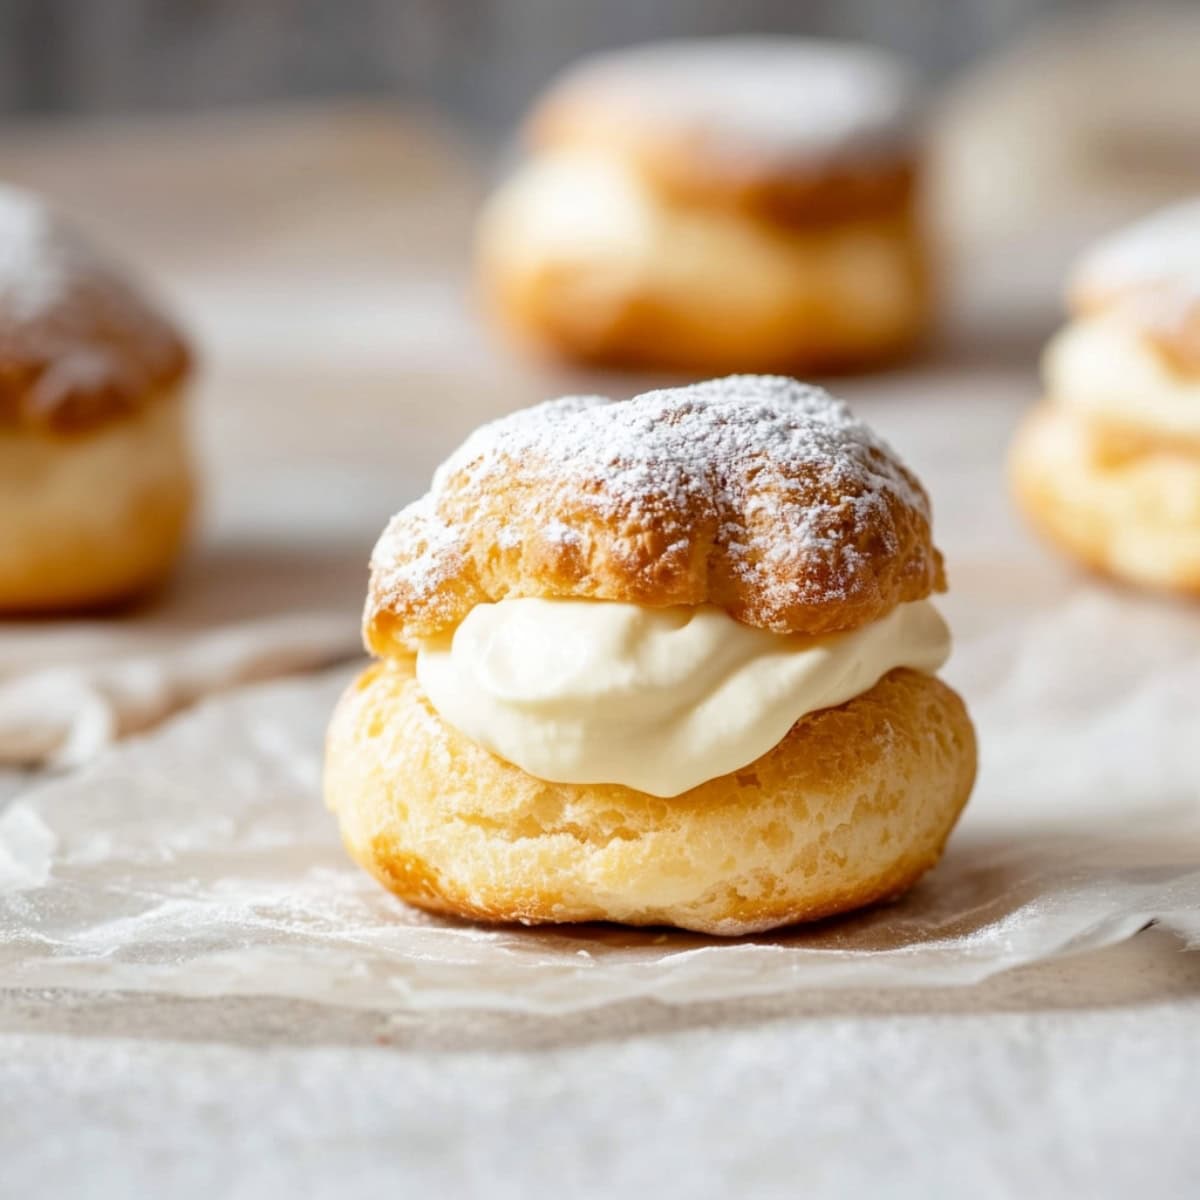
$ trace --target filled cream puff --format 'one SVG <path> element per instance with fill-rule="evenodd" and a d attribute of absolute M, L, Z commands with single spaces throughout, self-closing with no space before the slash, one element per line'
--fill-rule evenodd
<path fill-rule="evenodd" d="M 326 797 L 352 856 L 394 893 L 421 908 L 490 922 L 667 924 L 719 935 L 743 934 L 835 914 L 899 895 L 936 862 L 972 787 L 976 758 L 972 727 L 961 699 L 935 675 L 949 653 L 949 633 L 929 597 L 945 585 L 925 491 L 880 440 L 829 394 L 785 378 L 744 376 L 644 394 L 624 403 L 574 396 L 525 409 L 481 428 L 436 472 L 429 492 L 395 516 L 375 548 L 365 619 L 365 643 L 377 659 L 345 693 L 332 720 L 327 746 Z"/>
<path fill-rule="evenodd" d="M 1043 363 L 1046 399 L 1024 422 L 1011 452 L 1011 471 L 1016 497 L 1034 525 L 1055 543 L 1091 567 L 1136 584 L 1200 595 L 1200 199 L 1169 208 L 1100 243 L 1080 261 L 1068 289 L 1073 318 L 1048 346 Z"/>
<path fill-rule="evenodd" d="M 136 288 L 37 198 L 14 189 L 0 188 L 0 612 L 33 612 L 87 607 L 127 599 L 162 580 L 180 549 L 191 504 L 192 485 L 181 393 L 189 371 L 189 352 L 176 330 Z"/>
<path fill-rule="evenodd" d="M 481 278 L 491 308 L 517 337 L 576 359 L 607 364 L 702 371 L 835 369 L 867 365 L 908 350 L 926 326 L 929 304 L 927 252 L 918 217 L 918 92 L 908 71 L 885 53 L 863 46 L 784 38 L 729 38 L 648 44 L 590 58 L 568 70 L 536 105 L 527 123 L 530 156 L 484 207 L 478 241 Z"/>

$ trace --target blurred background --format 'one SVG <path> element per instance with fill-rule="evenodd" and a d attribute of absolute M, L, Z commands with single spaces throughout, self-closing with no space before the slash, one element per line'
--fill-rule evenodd
<path fill-rule="evenodd" d="M 464 136 L 485 149 L 501 140 L 548 77 L 582 53 L 659 37 L 758 31 L 852 38 L 882 44 L 914 60 L 937 88 L 937 202 L 948 215 L 939 220 L 948 236 L 989 235 L 1067 219 L 1089 228 L 1193 184 L 1200 172 L 1196 63 L 1200 55 L 1200 6 L 1192 0 L 683 0 L 579 2 L 555 0 L 201 0 L 0 0 L 0 116 L 107 116 L 370 98 L 438 112 Z"/>
<path fill-rule="evenodd" d="M 795 32 L 878 42 L 910 57 L 935 78 L 944 78 L 1019 38 L 1037 20 L 1102 8 L 1092 0 L 656 0 L 606 0 L 602 3 L 564 3 L 558 0 L 147 0 L 6 0 L 0 7 L 0 102 L 8 112 L 105 112 L 234 104 L 296 96 L 384 94 L 429 99 L 486 133 L 510 124 L 547 75 L 583 52 L 684 33 Z"/>

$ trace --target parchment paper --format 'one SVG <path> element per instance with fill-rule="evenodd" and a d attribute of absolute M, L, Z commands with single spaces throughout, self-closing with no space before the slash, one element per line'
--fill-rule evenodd
<path fill-rule="evenodd" d="M 485 928 L 423 916 L 387 895 L 345 859 L 319 794 L 321 745 L 327 715 L 349 672 L 249 688 L 206 703 L 76 775 L 27 792 L 0 814 L 0 981 L 9 986 L 147 990 L 185 995 L 266 994 L 377 1008 L 452 1006 L 563 1012 L 642 996 L 677 1003 L 806 988 L 965 985 L 1011 967 L 1116 942 L 1156 920 L 1200 940 L 1200 794 L 1197 787 L 1197 682 L 1200 678 L 1200 622 L 1194 612 L 1085 587 L 1034 614 L 1018 613 L 961 643 L 949 677 L 968 697 L 979 728 L 984 762 L 977 792 L 941 866 L 900 903 L 804 929 L 730 943 L 675 932 L 591 926 L 550 931 Z"/>
<path fill-rule="evenodd" d="M 300 550 L 232 542 L 202 547 L 165 591 L 128 610 L 79 617 L 0 622 L 0 765 L 71 767 L 92 760 L 120 738 L 146 729 L 198 700 L 248 682 L 280 677 L 353 658 L 359 645 L 357 610 L 360 571 L 340 556 L 316 545 Z"/>

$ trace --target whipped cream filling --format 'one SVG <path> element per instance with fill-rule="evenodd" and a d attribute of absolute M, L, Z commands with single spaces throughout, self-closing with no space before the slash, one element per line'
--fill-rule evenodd
<path fill-rule="evenodd" d="M 1118 312 L 1072 322 L 1056 335 L 1046 349 L 1043 366 L 1048 395 L 1052 400 L 1076 411 L 1168 436 L 1200 437 L 1200 375 L 1185 374 L 1173 366 L 1141 332 Z"/>
<path fill-rule="evenodd" d="M 798 718 L 840 704 L 870 689 L 886 674 L 899 666 L 934 673 L 949 656 L 950 636 L 945 622 L 929 601 L 901 604 L 882 619 L 856 630 L 820 637 L 777 634 L 743 625 L 715 606 L 652 608 L 617 602 L 564 599 L 513 598 L 474 607 L 451 636 L 423 643 L 417 658 L 417 678 L 438 715 L 468 738 L 535 777 L 554 782 L 623 785 L 666 798 L 752 763 L 780 742 Z"/>

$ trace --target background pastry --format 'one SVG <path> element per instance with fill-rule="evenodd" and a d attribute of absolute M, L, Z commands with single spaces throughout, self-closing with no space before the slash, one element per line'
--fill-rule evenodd
<path fill-rule="evenodd" d="M 900 893 L 936 861 L 972 785 L 975 739 L 961 700 L 934 675 L 949 651 L 948 632 L 927 597 L 945 585 L 924 492 L 884 445 L 828 394 L 778 377 L 736 377 L 612 404 L 595 397 L 552 401 L 482 427 L 437 471 L 430 492 L 396 516 L 375 549 L 365 627 L 367 645 L 380 659 L 345 694 L 329 731 L 325 792 L 351 854 L 390 889 L 421 907 L 487 920 L 538 923 L 604 919 L 735 935 L 843 911 Z"/>
<path fill-rule="evenodd" d="M 124 599 L 157 583 L 169 570 L 181 545 L 193 494 L 180 395 L 189 370 L 189 352 L 171 324 L 115 269 L 31 194 L 0 188 L 0 611 L 41 611 L 89 606 Z"/>
<path fill-rule="evenodd" d="M 1200 594 L 1200 200 L 1193 200 L 1163 211 L 1100 243 L 1079 264 L 1068 290 L 1074 318 L 1048 346 L 1044 362 L 1047 402 L 1027 419 L 1014 446 L 1011 463 L 1016 495 L 1033 523 L 1058 544 L 1092 566 L 1136 583 Z"/>
<path fill-rule="evenodd" d="M 650 44 L 587 59 L 554 83 L 527 120 L 531 157 L 495 195 L 480 219 L 479 252 L 484 286 L 500 319 L 520 336 L 572 357 L 597 362 L 703 371 L 820 369 L 864 365 L 908 349 L 924 327 L 929 303 L 926 252 L 918 221 L 917 93 L 908 71 L 884 53 L 862 46 L 797 39 L 732 38 Z"/>

